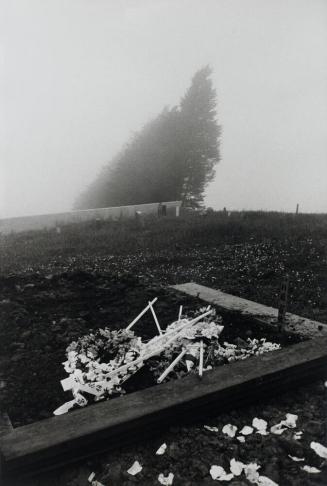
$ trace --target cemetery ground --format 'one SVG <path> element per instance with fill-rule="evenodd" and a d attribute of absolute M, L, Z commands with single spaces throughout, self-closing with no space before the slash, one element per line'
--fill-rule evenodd
<path fill-rule="evenodd" d="M 65 375 L 62 365 L 67 345 L 90 330 L 107 325 L 117 329 L 126 326 L 152 297 L 157 297 L 156 310 L 163 327 L 174 320 L 181 304 L 190 311 L 204 305 L 196 299 L 177 294 L 166 286 L 192 281 L 277 308 L 281 280 L 287 272 L 290 276 L 288 311 L 327 323 L 327 215 L 298 215 L 254 212 L 226 214 L 222 212 L 205 215 L 188 215 L 175 219 L 106 222 L 62 227 L 60 232 L 44 231 L 0 237 L 1 252 L 0 271 L 0 366 L 2 385 L 0 392 L 1 409 L 8 412 L 15 427 L 50 416 L 55 408 L 68 399 L 59 382 Z M 265 397 L 258 403 L 222 414 L 187 425 L 174 426 L 145 443 L 140 440 L 133 445 L 94 457 L 80 463 L 24 481 L 24 485 L 58 485 L 83 486 L 92 471 L 96 472 L 95 479 L 104 484 L 158 484 L 158 474 L 174 473 L 174 485 L 221 484 L 212 480 L 209 473 L 211 465 L 216 464 L 228 468 L 229 460 L 234 457 L 246 463 L 255 462 L 261 465 L 260 472 L 281 486 L 296 485 L 327 484 L 326 464 L 308 447 L 312 440 L 326 445 L 326 389 L 322 380 L 313 383 L 269 400 Z M 291 430 L 281 435 L 250 434 L 243 443 L 222 433 L 223 425 L 230 423 L 240 428 L 251 424 L 254 417 L 264 418 L 270 426 L 285 418 L 286 413 L 298 414 L 298 430 L 303 430 L 303 439 L 296 441 Z M 144 316 L 137 331 L 150 335 L 154 330 L 151 316 Z M 261 337 L 244 328 L 237 329 L 231 338 Z M 136 459 L 144 467 L 138 475 L 132 476 L 126 472 Z M 300 468 L 305 464 L 321 469 L 322 473 L 310 474 Z M 249 484 L 245 478 L 236 477 L 228 483 L 237 486 Z M 162 442 L 168 443 L 165 455 L 158 456 L 154 453 Z M 205 429 L 203 425 L 218 426 L 218 433 Z M 305 462 L 295 462 L 288 456 L 305 458 Z M 278 340 L 278 333 L 270 339 Z"/>

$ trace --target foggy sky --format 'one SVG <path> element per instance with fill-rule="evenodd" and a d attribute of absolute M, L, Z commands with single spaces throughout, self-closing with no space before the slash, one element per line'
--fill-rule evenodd
<path fill-rule="evenodd" d="M 219 209 L 264 209 L 294 211 L 297 202 L 303 212 L 327 212 L 327 2 L 322 0 L 1 0 L 2 10 L 0 25 L 0 116 L 1 144 L 0 217 L 4 217 L 70 210 L 75 198 L 96 176 L 103 165 L 110 160 L 131 135 L 166 105 L 175 106 L 186 90 L 195 71 L 209 63 L 214 71 L 213 81 L 217 90 L 219 123 L 223 126 L 221 163 L 217 167 L 216 178 L 207 191 L 206 204 Z"/>

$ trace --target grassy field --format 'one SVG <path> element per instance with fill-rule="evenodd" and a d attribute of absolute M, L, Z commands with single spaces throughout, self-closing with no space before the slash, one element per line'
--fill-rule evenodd
<path fill-rule="evenodd" d="M 177 219 L 147 219 L 141 224 L 133 220 L 128 221 L 79 224 L 63 226 L 60 235 L 53 231 L 38 231 L 0 237 L 0 269 L 2 275 L 43 273 L 49 274 L 81 270 L 89 272 L 110 272 L 116 275 L 131 273 L 150 283 L 157 284 L 168 284 L 194 281 L 273 306 L 277 305 L 280 282 L 285 273 L 290 273 L 291 283 L 289 301 L 289 310 L 327 322 L 327 215 L 299 215 L 268 212 L 233 212 L 229 216 L 221 211 L 204 216 L 189 214 Z"/>

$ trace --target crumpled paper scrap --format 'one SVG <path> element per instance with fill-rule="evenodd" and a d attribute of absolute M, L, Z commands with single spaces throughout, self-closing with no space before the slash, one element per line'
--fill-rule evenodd
<path fill-rule="evenodd" d="M 158 449 L 156 452 L 156 455 L 162 455 L 166 452 L 167 446 L 166 442 L 165 444 L 164 442 Z"/>
<path fill-rule="evenodd" d="M 244 443 L 245 443 L 245 437 L 243 436 L 237 436 L 236 438 L 239 442 Z"/>
<path fill-rule="evenodd" d="M 204 425 L 204 428 L 212 432 L 217 432 L 219 431 L 218 427 L 212 426 Z"/>
<path fill-rule="evenodd" d="M 143 468 L 138 461 L 135 461 L 133 465 L 127 470 L 127 474 L 128 473 L 133 476 L 139 473 Z"/>
<path fill-rule="evenodd" d="M 253 427 L 258 430 L 256 432 L 262 435 L 268 435 L 269 433 L 267 430 L 268 423 L 264 419 L 260 419 L 256 417 L 255 417 L 252 422 L 252 427 Z"/>
<path fill-rule="evenodd" d="M 230 481 L 232 478 L 233 480 L 234 475 L 233 473 L 227 474 L 223 467 L 215 465 L 212 465 L 210 469 L 210 474 L 213 480 L 224 481 Z"/>
<path fill-rule="evenodd" d="M 236 432 L 238 428 L 238 427 L 231 424 L 227 424 L 223 427 L 222 432 L 225 434 L 231 437 L 235 437 Z"/>
<path fill-rule="evenodd" d="M 254 430 L 253 427 L 248 426 L 244 426 L 240 432 L 240 434 L 244 435 L 248 435 L 252 434 Z"/>
<path fill-rule="evenodd" d="M 301 440 L 303 433 L 302 431 L 298 431 L 293 434 L 293 439 L 296 440 Z"/>
<path fill-rule="evenodd" d="M 291 456 L 289 453 L 288 456 L 290 458 L 295 462 L 301 462 L 305 460 L 304 458 L 300 458 L 295 456 Z"/>
<path fill-rule="evenodd" d="M 287 428 L 296 428 L 296 424 L 298 417 L 297 415 L 288 413 L 286 415 L 286 420 L 282 420 L 280 423 L 276 424 L 270 428 L 270 431 L 275 434 L 279 435 L 283 433 Z"/>
<path fill-rule="evenodd" d="M 316 474 L 321 472 L 321 470 L 317 469 L 319 468 L 309 466 L 307 465 L 306 465 L 301 468 L 301 469 L 307 472 L 312 474 Z"/>
<path fill-rule="evenodd" d="M 318 456 L 324 459 L 327 459 L 327 448 L 321 444 L 317 442 L 311 442 L 310 445 L 311 448 L 315 451 Z"/>
<path fill-rule="evenodd" d="M 173 483 L 174 478 L 174 474 L 173 473 L 169 473 L 168 476 L 164 476 L 161 472 L 158 477 L 158 481 L 163 485 L 166 486 L 171 486 Z"/>
<path fill-rule="evenodd" d="M 240 476 L 244 468 L 244 464 L 243 463 L 232 458 L 230 461 L 230 470 L 233 474 L 235 476 Z"/>

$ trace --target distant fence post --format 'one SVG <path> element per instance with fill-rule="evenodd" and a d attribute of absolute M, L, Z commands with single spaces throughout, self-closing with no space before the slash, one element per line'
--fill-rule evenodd
<path fill-rule="evenodd" d="M 288 295 L 289 285 L 289 281 L 290 279 L 288 274 L 286 274 L 283 279 L 281 285 L 279 298 L 278 311 L 278 322 L 283 323 L 285 320 L 286 313 L 287 307 Z"/>
<path fill-rule="evenodd" d="M 300 213 L 299 212 L 299 203 L 297 203 L 296 208 L 296 214 Z"/>

